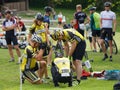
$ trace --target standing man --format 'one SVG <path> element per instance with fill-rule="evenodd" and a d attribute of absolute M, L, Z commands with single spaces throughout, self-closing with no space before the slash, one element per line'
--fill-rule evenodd
<path fill-rule="evenodd" d="M 83 5 L 80 4 L 76 5 L 76 13 L 74 15 L 74 24 L 78 24 L 77 31 L 78 29 L 78 32 L 84 36 L 84 31 L 85 27 L 84 29 L 84 24 L 88 23 L 90 20 L 90 18 L 85 14 L 87 13 L 82 12 L 82 6 Z M 85 19 L 87 19 L 86 23 L 85 20 Z"/>
<path fill-rule="evenodd" d="M 100 17 L 101 15 L 100 23 L 102 31 L 101 32 L 101 38 L 100 43 L 102 47 L 104 54 L 104 56 L 103 61 L 107 59 L 108 57 L 105 46 L 104 45 L 104 40 L 106 36 L 108 37 L 110 50 L 110 59 L 108 60 L 112 61 L 112 52 L 113 52 L 112 48 L 112 44 L 113 36 L 115 35 L 116 27 L 116 14 L 112 11 L 110 10 L 111 4 L 110 2 L 105 2 L 104 4 L 105 10 L 101 12 Z M 113 28 L 112 26 L 113 24 Z"/>
<path fill-rule="evenodd" d="M 44 23 L 46 23 L 47 24 L 47 33 L 49 38 L 50 16 L 53 10 L 50 6 L 46 6 L 44 9 L 45 10 L 44 20 L 43 21 L 44 21 Z M 51 60 L 52 60 L 52 48 L 51 45 L 50 45 L 51 44 L 49 40 L 49 43 L 48 44 L 50 44 L 48 45 L 50 50 L 49 50 L 49 54 L 47 58 L 47 64 L 48 64 L 48 66 L 51 65 Z M 50 40 L 50 39 L 49 39 Z"/>
<path fill-rule="evenodd" d="M 9 62 L 13 62 L 14 61 L 14 57 L 12 49 L 13 48 L 12 44 L 13 42 L 14 47 L 19 58 L 18 64 L 20 62 L 21 52 L 20 54 L 20 49 L 19 49 L 16 35 L 16 31 L 15 30 L 17 25 L 16 24 L 16 20 L 13 18 L 12 18 L 11 14 L 13 13 L 9 10 L 6 10 L 5 13 L 5 18 L 6 18 L 3 23 L 2 28 L 3 31 L 5 31 L 5 37 L 7 44 L 9 52 L 11 59 L 10 58 Z"/>
<path fill-rule="evenodd" d="M 55 40 L 59 40 L 57 41 L 62 40 L 64 42 L 65 48 L 66 56 L 71 57 L 72 55 L 73 60 L 73 64 L 74 64 L 77 77 L 77 80 L 76 80 L 78 84 L 80 84 L 80 80 L 82 73 L 82 59 L 85 53 L 86 45 L 84 37 L 77 31 L 74 29 L 63 29 L 65 30 L 60 31 L 62 30 L 56 31 L 54 31 L 51 35 L 51 37 Z M 72 43 L 71 44 L 71 48 L 70 49 L 69 44 L 68 42 Z"/>
<path fill-rule="evenodd" d="M 94 49 L 93 52 L 97 52 L 96 41 L 97 40 L 99 44 L 100 36 L 100 14 L 96 12 L 95 13 L 96 7 L 91 7 L 89 10 L 91 15 L 90 16 L 90 24 L 92 32 L 92 41 Z"/>

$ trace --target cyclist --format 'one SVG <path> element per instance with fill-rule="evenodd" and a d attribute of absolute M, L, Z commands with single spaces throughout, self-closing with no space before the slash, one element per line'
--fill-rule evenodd
<path fill-rule="evenodd" d="M 14 58 L 13 51 L 12 48 L 13 50 L 13 46 L 14 44 L 14 47 L 19 58 L 18 60 L 18 64 L 20 61 L 21 53 L 19 48 L 17 39 L 16 34 L 16 25 L 17 27 L 16 21 L 12 16 L 12 12 L 10 10 L 6 10 L 5 13 L 5 20 L 3 21 L 2 30 L 5 31 L 5 37 L 7 44 L 9 52 L 11 59 L 8 61 L 11 62 L 15 61 Z M 13 42 L 13 45 L 12 44 Z"/>
<path fill-rule="evenodd" d="M 49 50 L 48 45 L 49 47 L 49 41 L 47 35 L 47 29 L 48 29 L 46 24 L 44 22 L 43 24 L 43 19 L 44 19 L 41 13 L 37 13 L 36 17 L 35 15 L 35 20 L 33 25 L 30 27 L 28 37 L 28 42 L 29 42 L 31 37 L 33 34 L 37 34 L 37 35 L 41 36 L 41 37 L 43 41 L 43 42 L 39 47 L 39 53 L 37 59 L 37 60 L 41 60 L 42 59 L 43 61 L 43 57 L 45 61 L 47 58 L 48 53 L 49 55 Z M 47 68 L 46 71 L 45 77 L 47 78 L 48 77 L 47 72 Z"/>
<path fill-rule="evenodd" d="M 101 41 L 100 39 L 101 46 L 103 50 L 104 54 L 104 58 L 102 59 L 103 61 L 107 59 L 108 57 L 104 44 L 104 40 L 107 35 L 110 49 L 110 61 L 112 61 L 112 41 L 114 34 L 115 36 L 116 26 L 116 14 L 112 11 L 110 10 L 111 4 L 110 2 L 105 2 L 104 4 L 105 10 L 101 12 L 100 17 L 101 15 L 101 20 L 100 18 L 101 22 L 100 23 L 102 31 L 101 29 Z M 113 23 L 113 28 L 112 26 Z"/>
<path fill-rule="evenodd" d="M 91 15 L 90 16 L 90 24 L 92 32 L 92 41 L 94 49 L 93 52 L 97 52 L 96 41 L 97 40 L 99 44 L 100 36 L 100 14 L 95 11 L 96 9 L 96 7 L 93 7 L 89 8 L 89 10 Z"/>
<path fill-rule="evenodd" d="M 86 46 L 85 40 L 83 36 L 77 31 L 74 29 L 63 29 L 65 30 L 54 31 L 50 36 L 55 40 L 62 40 L 63 41 L 65 46 L 66 56 L 70 57 L 71 55 L 73 58 L 73 64 L 74 64 L 76 69 L 77 79 L 78 85 L 80 83 L 80 79 L 82 70 L 82 59 L 84 55 Z M 71 48 L 69 48 L 69 46 L 68 42 L 71 42 Z"/>
<path fill-rule="evenodd" d="M 79 24 L 75 26 L 77 26 L 76 30 L 77 28 L 78 32 L 84 36 L 84 31 L 85 27 L 84 29 L 84 24 L 88 23 L 90 20 L 90 18 L 86 15 L 87 14 L 82 11 L 82 6 L 83 5 L 80 4 L 76 5 L 76 13 L 74 15 L 74 24 Z M 85 20 L 85 19 L 87 19 L 86 23 Z"/>
<path fill-rule="evenodd" d="M 46 68 L 46 62 L 41 60 L 36 59 L 36 56 L 38 55 L 37 46 L 38 48 L 39 44 L 42 44 L 42 40 L 40 36 L 36 35 L 33 35 L 31 39 L 30 40 L 29 45 L 25 48 L 24 53 L 22 59 L 21 68 L 23 75 L 23 79 L 26 79 L 33 84 L 41 84 L 42 82 L 42 80 L 41 80 L 43 76 L 44 72 Z M 34 72 L 38 71 L 38 75 Z"/>

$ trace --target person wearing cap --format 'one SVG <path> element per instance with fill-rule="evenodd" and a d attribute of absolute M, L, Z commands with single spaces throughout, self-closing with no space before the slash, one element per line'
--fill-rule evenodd
<path fill-rule="evenodd" d="M 25 32 L 26 30 L 25 24 L 24 23 L 21 19 L 21 17 L 17 17 L 16 19 L 19 31 L 21 32 Z"/>
<path fill-rule="evenodd" d="M 85 53 L 86 45 L 85 39 L 77 30 L 70 28 L 72 29 L 63 29 L 62 31 L 60 30 L 56 31 L 56 30 L 51 33 L 50 36 L 51 36 L 53 40 L 58 41 L 62 40 L 64 44 L 65 48 L 65 52 L 67 57 L 70 58 L 68 57 L 72 57 L 74 66 L 75 66 L 75 71 L 77 76 L 76 80 L 79 85 L 80 83 L 82 71 L 82 60 Z M 69 44 L 71 44 L 71 48 L 70 49 Z"/>
<path fill-rule="evenodd" d="M 49 6 L 45 6 L 44 9 L 45 13 L 43 22 L 47 24 L 47 32 L 48 38 L 50 33 L 50 31 L 49 33 L 50 21 L 50 16 L 52 12 L 53 14 L 53 8 Z M 51 65 L 52 55 L 52 51 L 51 38 L 49 38 L 49 44 L 50 48 L 49 53 L 47 57 L 47 63 L 49 67 Z"/>
<path fill-rule="evenodd" d="M 90 24 L 92 32 L 92 41 L 94 49 L 93 52 L 97 52 L 96 41 L 97 40 L 99 44 L 100 36 L 100 14 L 96 12 L 96 7 L 91 7 L 90 9 L 89 7 L 90 15 Z"/>
<path fill-rule="evenodd" d="M 113 36 L 115 35 L 116 29 L 116 14 L 112 11 L 111 11 L 110 7 L 111 9 L 111 3 L 109 2 L 105 2 L 104 5 L 105 10 L 100 13 L 100 20 L 101 34 L 101 38 L 100 42 L 102 49 L 102 50 L 104 54 L 104 56 L 102 60 L 105 61 L 108 57 L 108 53 L 107 55 L 106 49 L 104 45 L 104 41 L 107 36 L 109 44 L 110 50 L 110 54 L 109 61 L 110 61 L 114 60 L 112 58 L 112 52 L 113 52 L 112 48 L 112 44 Z"/>
<path fill-rule="evenodd" d="M 23 74 L 22 77 L 22 82 L 23 84 L 25 79 L 29 81 L 30 83 L 35 84 L 41 84 L 42 82 L 43 75 L 45 70 L 46 70 L 46 62 L 42 60 L 39 60 L 35 57 L 37 57 L 39 51 L 37 50 L 38 46 L 42 44 L 43 42 L 42 43 L 42 38 L 39 36 L 34 34 L 31 38 L 28 47 L 27 45 L 22 56 L 22 61 L 20 67 L 21 70 Z M 37 74 L 35 73 L 37 70 Z"/>
<path fill-rule="evenodd" d="M 74 15 L 74 25 L 76 25 L 78 27 L 76 28 L 78 30 L 78 32 L 84 36 L 84 30 L 85 30 L 85 26 L 84 26 L 86 23 L 89 23 L 90 20 L 89 16 L 86 15 L 87 14 L 82 11 L 82 5 L 81 4 L 76 5 L 76 11 Z M 85 21 L 85 19 L 88 19 Z M 76 24 L 77 24 L 77 25 Z"/>
<path fill-rule="evenodd" d="M 13 47 L 14 44 L 14 47 L 19 58 L 18 60 L 18 64 L 20 61 L 21 53 L 19 48 L 17 39 L 16 34 L 16 26 L 17 28 L 16 20 L 13 18 L 12 18 L 11 14 L 13 13 L 9 10 L 6 10 L 5 13 L 5 20 L 3 21 L 2 30 L 5 31 L 5 37 L 7 44 L 9 52 L 11 59 L 10 58 L 9 62 L 13 62 L 14 60 L 13 49 L 12 51 Z M 11 44 L 13 43 L 13 45 Z"/>
<path fill-rule="evenodd" d="M 48 27 L 47 27 L 46 23 L 43 22 L 44 18 L 42 14 L 41 13 L 37 13 L 35 17 L 34 23 L 32 25 L 29 30 L 28 38 L 28 42 L 30 42 L 31 37 L 33 34 L 37 34 L 39 37 L 40 35 L 43 41 L 43 43 L 38 47 L 39 49 L 39 53 L 37 57 L 37 60 L 43 60 L 47 61 L 47 58 L 50 50 L 49 45 L 50 45 L 49 42 L 47 34 Z M 45 78 L 48 78 L 47 69 L 46 70 Z"/>

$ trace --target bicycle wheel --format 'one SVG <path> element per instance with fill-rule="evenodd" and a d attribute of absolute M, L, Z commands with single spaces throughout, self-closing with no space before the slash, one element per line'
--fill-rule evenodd
<path fill-rule="evenodd" d="M 104 41 L 106 50 L 108 50 L 109 45 L 108 40 L 106 40 Z"/>
<path fill-rule="evenodd" d="M 113 54 L 117 54 L 118 53 L 118 49 L 115 41 L 113 38 L 112 42 Z"/>

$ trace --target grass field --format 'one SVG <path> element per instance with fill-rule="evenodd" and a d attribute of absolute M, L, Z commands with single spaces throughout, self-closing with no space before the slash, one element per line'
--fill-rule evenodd
<path fill-rule="evenodd" d="M 66 89 L 72 90 L 76 90 L 74 89 L 79 90 L 112 90 L 113 85 L 118 81 L 114 80 L 109 81 L 105 80 L 98 80 L 97 78 L 93 78 L 91 77 L 86 80 L 82 80 L 81 84 L 79 86 L 67 87 L 67 84 L 60 84 L 60 86 L 61 87 L 57 88 L 54 87 L 52 82 L 46 83 L 48 84 L 37 85 L 33 85 L 26 81 L 25 82 L 23 85 L 23 90 L 68 90 Z M 8 50 L 6 49 L 0 49 L 0 90 L 19 90 L 20 83 L 19 78 L 19 65 L 16 65 L 17 59 L 17 57 L 14 58 L 16 58 L 16 62 L 9 63 L 8 61 L 9 59 Z M 93 58 L 95 62 L 91 63 L 94 71 L 109 70 L 116 69 L 120 69 L 120 53 L 116 54 L 118 55 L 113 55 L 114 60 L 113 62 L 109 62 L 108 60 L 104 62 L 100 60 L 102 59 L 102 53 L 97 52 L 99 53 L 88 52 L 89 58 Z M 119 39 L 115 39 L 117 42 L 118 47 L 120 47 L 120 43 L 118 43 Z M 114 37 L 118 38 L 120 34 L 120 33 L 116 33 L 118 34 Z M 14 52 L 15 56 L 16 56 L 15 50 Z M 49 74 L 51 77 L 50 71 Z M 87 49 L 88 50 L 89 50 L 88 46 Z M 20 51 L 23 52 L 23 50 Z M 50 69 L 49 67 L 48 69 Z"/>
<path fill-rule="evenodd" d="M 97 78 L 93 78 L 91 77 L 86 80 L 82 80 L 80 85 L 79 86 L 67 87 L 67 84 L 60 84 L 60 87 L 56 88 L 54 87 L 52 82 L 47 83 L 45 84 L 37 85 L 33 85 L 26 81 L 25 82 L 23 85 L 23 90 L 69 90 L 67 89 L 72 90 L 113 90 L 113 85 L 117 82 L 119 81 L 115 80 L 108 80 L 110 81 L 104 80 L 98 80 Z M 8 61 L 10 57 L 9 58 L 8 50 L 6 49 L 1 49 L 0 47 L 0 90 L 19 90 L 20 85 L 19 74 L 19 65 L 16 65 L 17 59 L 16 52 L 14 51 L 16 62 L 9 63 Z M 96 53 L 92 52 L 88 52 L 89 57 L 91 60 L 91 58 L 95 60 L 93 61 L 95 62 L 91 63 L 94 71 L 110 70 L 115 69 L 119 69 L 120 71 L 120 40 L 119 42 L 120 36 L 120 26 L 118 22 L 117 28 L 117 32 L 115 37 L 114 38 L 116 41 L 119 49 L 119 53 L 117 55 L 113 55 L 113 62 L 109 62 L 107 59 L 104 63 L 102 60 L 101 61 L 103 54 L 98 52 Z M 65 18 L 69 21 L 70 20 L 72 16 L 74 11 L 72 10 L 61 10 L 61 11 L 65 13 L 62 13 L 68 18 Z M 87 51 L 89 51 L 89 44 L 87 47 Z M 120 18 L 118 18 L 117 21 L 119 22 L 120 20 Z M 22 14 L 20 15 L 24 17 L 26 15 L 22 15 Z M 49 72 L 50 77 L 51 76 L 50 71 Z M 58 13 L 60 10 L 57 10 Z M 23 50 L 20 51 L 23 52 Z M 84 58 L 83 62 L 85 60 Z M 51 70 L 50 69 L 50 68 L 47 69 Z M 30 17 L 32 17 L 31 15 Z"/>

